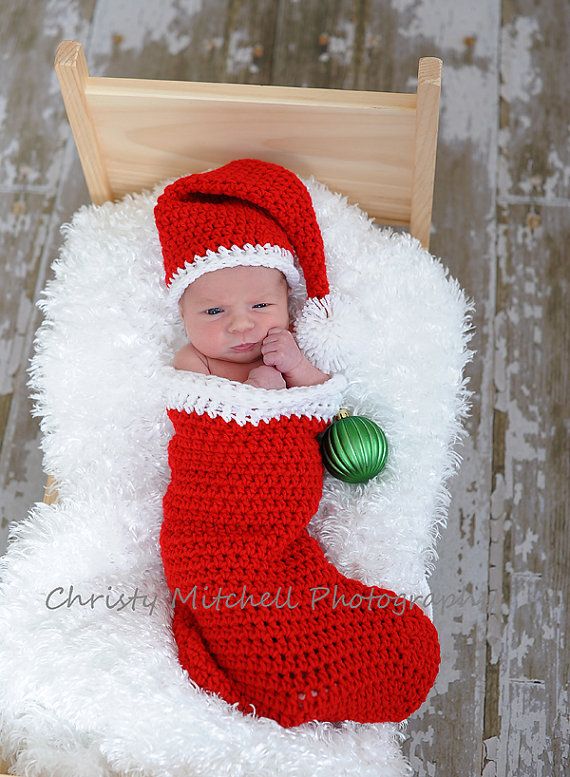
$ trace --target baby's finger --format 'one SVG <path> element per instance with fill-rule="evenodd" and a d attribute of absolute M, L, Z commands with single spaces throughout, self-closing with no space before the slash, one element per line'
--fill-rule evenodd
<path fill-rule="evenodd" d="M 282 346 L 282 344 L 281 340 L 264 340 L 261 345 L 262 348 L 278 348 Z"/>

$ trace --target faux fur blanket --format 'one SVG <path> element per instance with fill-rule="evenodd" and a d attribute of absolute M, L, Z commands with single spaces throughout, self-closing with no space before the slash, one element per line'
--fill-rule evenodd
<path fill-rule="evenodd" d="M 161 252 L 152 211 L 165 182 L 152 191 L 100 206 L 83 206 L 62 229 L 66 240 L 54 265 L 55 276 L 38 303 L 46 317 L 36 335 L 29 384 L 41 424 L 45 469 L 58 480 L 58 504 L 36 503 L 26 518 L 12 526 L 7 553 L 0 560 L 0 754 L 17 774 L 98 777 L 125 774 L 173 776 L 267 775 L 401 777 L 412 772 L 400 748 L 406 724 L 308 723 L 288 730 L 269 718 L 253 718 L 195 686 L 180 665 L 172 632 L 171 600 L 159 552 L 163 496 L 169 480 L 167 446 L 173 431 L 164 402 L 181 376 L 171 366 L 173 353 L 185 342 L 181 322 L 166 301 Z M 351 412 L 372 418 L 385 430 L 391 452 L 383 475 L 356 487 L 326 475 L 321 503 L 308 528 L 342 575 L 410 597 L 430 594 L 426 580 L 437 562 L 436 539 L 445 523 L 450 496 L 446 484 L 462 460 L 454 446 L 463 435 L 471 399 L 462 370 L 474 354 L 469 348 L 473 304 L 441 263 L 407 235 L 376 227 L 361 210 L 311 178 L 306 181 L 323 235 L 334 315 L 324 330 L 308 317 L 295 321 L 298 344 L 319 369 L 342 372 L 347 380 L 343 403 Z M 431 615 L 428 598 L 422 606 Z"/>

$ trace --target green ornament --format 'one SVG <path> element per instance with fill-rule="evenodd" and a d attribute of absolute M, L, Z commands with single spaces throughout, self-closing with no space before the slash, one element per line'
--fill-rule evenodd
<path fill-rule="evenodd" d="M 325 467 L 334 477 L 348 483 L 365 483 L 377 475 L 384 468 L 388 452 L 388 443 L 384 432 L 374 421 L 362 416 L 351 416 L 346 408 L 341 408 L 328 428 L 319 436 L 322 456 Z"/>

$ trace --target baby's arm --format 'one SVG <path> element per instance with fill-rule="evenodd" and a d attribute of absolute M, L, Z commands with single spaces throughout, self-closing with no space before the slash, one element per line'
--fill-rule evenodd
<path fill-rule="evenodd" d="M 282 373 L 288 388 L 295 386 L 310 386 L 325 383 L 331 376 L 330 374 L 323 372 L 310 363 L 304 355 L 301 361 L 296 367 L 289 371 Z"/>
<path fill-rule="evenodd" d="M 262 365 L 251 370 L 245 383 L 259 388 L 272 389 L 282 389 L 287 388 L 286 383 L 281 373 L 276 369 L 270 366 Z"/>

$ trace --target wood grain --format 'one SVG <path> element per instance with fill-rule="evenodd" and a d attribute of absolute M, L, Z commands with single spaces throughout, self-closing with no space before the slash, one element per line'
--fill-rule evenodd
<path fill-rule="evenodd" d="M 313 176 L 359 205 L 381 224 L 405 226 L 425 247 L 429 245 L 442 64 L 439 58 L 425 57 L 419 60 L 417 94 L 410 93 L 160 80 L 100 77 L 89 74 L 82 43 L 64 40 L 57 48 L 55 66 L 84 174 L 94 204 L 152 187 L 158 181 L 219 166 L 239 157 L 259 157 L 293 169 L 301 176 Z"/>
<path fill-rule="evenodd" d="M 497 274 L 496 279 L 493 474 L 490 590 L 494 593 L 488 618 L 486 684 L 494 693 L 487 693 L 484 724 L 485 774 L 568 774 L 570 720 L 568 707 L 569 663 L 569 622 L 567 611 L 570 589 L 568 505 L 570 465 L 568 438 L 568 346 L 570 339 L 570 313 L 566 298 L 570 283 L 567 245 L 570 231 L 570 194 L 568 127 L 570 88 L 563 72 L 570 72 L 570 14 L 568 4 L 552 4 L 551 14 L 533 2 L 519 0 L 503 4 L 500 70 L 500 97 L 496 223 L 497 237 Z"/>
<path fill-rule="evenodd" d="M 506 192 L 499 213 L 501 235 L 497 289 L 496 341 L 500 354 L 495 369 L 495 432 L 493 475 L 490 590 L 495 594 L 489 609 L 487 675 L 496 692 L 486 700 L 484 737 L 493 743 L 494 754 L 486 757 L 498 774 L 527 774 L 524 763 L 540 763 L 561 775 L 568 760 L 568 619 L 565 605 L 570 593 L 568 517 L 570 466 L 568 454 L 568 374 L 561 345 L 570 339 L 570 315 L 562 297 L 570 285 L 568 262 L 562 260 L 569 235 L 568 209 L 533 203 L 509 204 Z M 519 740 L 521 752 L 514 753 L 508 744 Z"/>
<path fill-rule="evenodd" d="M 81 174 L 74 163 L 69 130 L 52 63 L 55 48 L 64 32 L 82 37 L 88 37 L 95 2 L 57 3 L 47 4 L 33 0 L 25 5 L 15 2 L 3 3 L 0 30 L 0 49 L 2 53 L 2 80 L 0 150 L 0 195 L 2 218 L 0 229 L 0 248 L 3 260 L 0 264 L 0 553 L 5 551 L 10 522 L 23 519 L 35 501 L 41 500 L 44 482 L 39 423 L 31 414 L 32 404 L 28 396 L 27 371 L 33 346 L 33 336 L 42 318 L 34 304 L 50 273 L 49 267 L 60 243 L 59 226 L 84 200 L 86 191 Z"/>

